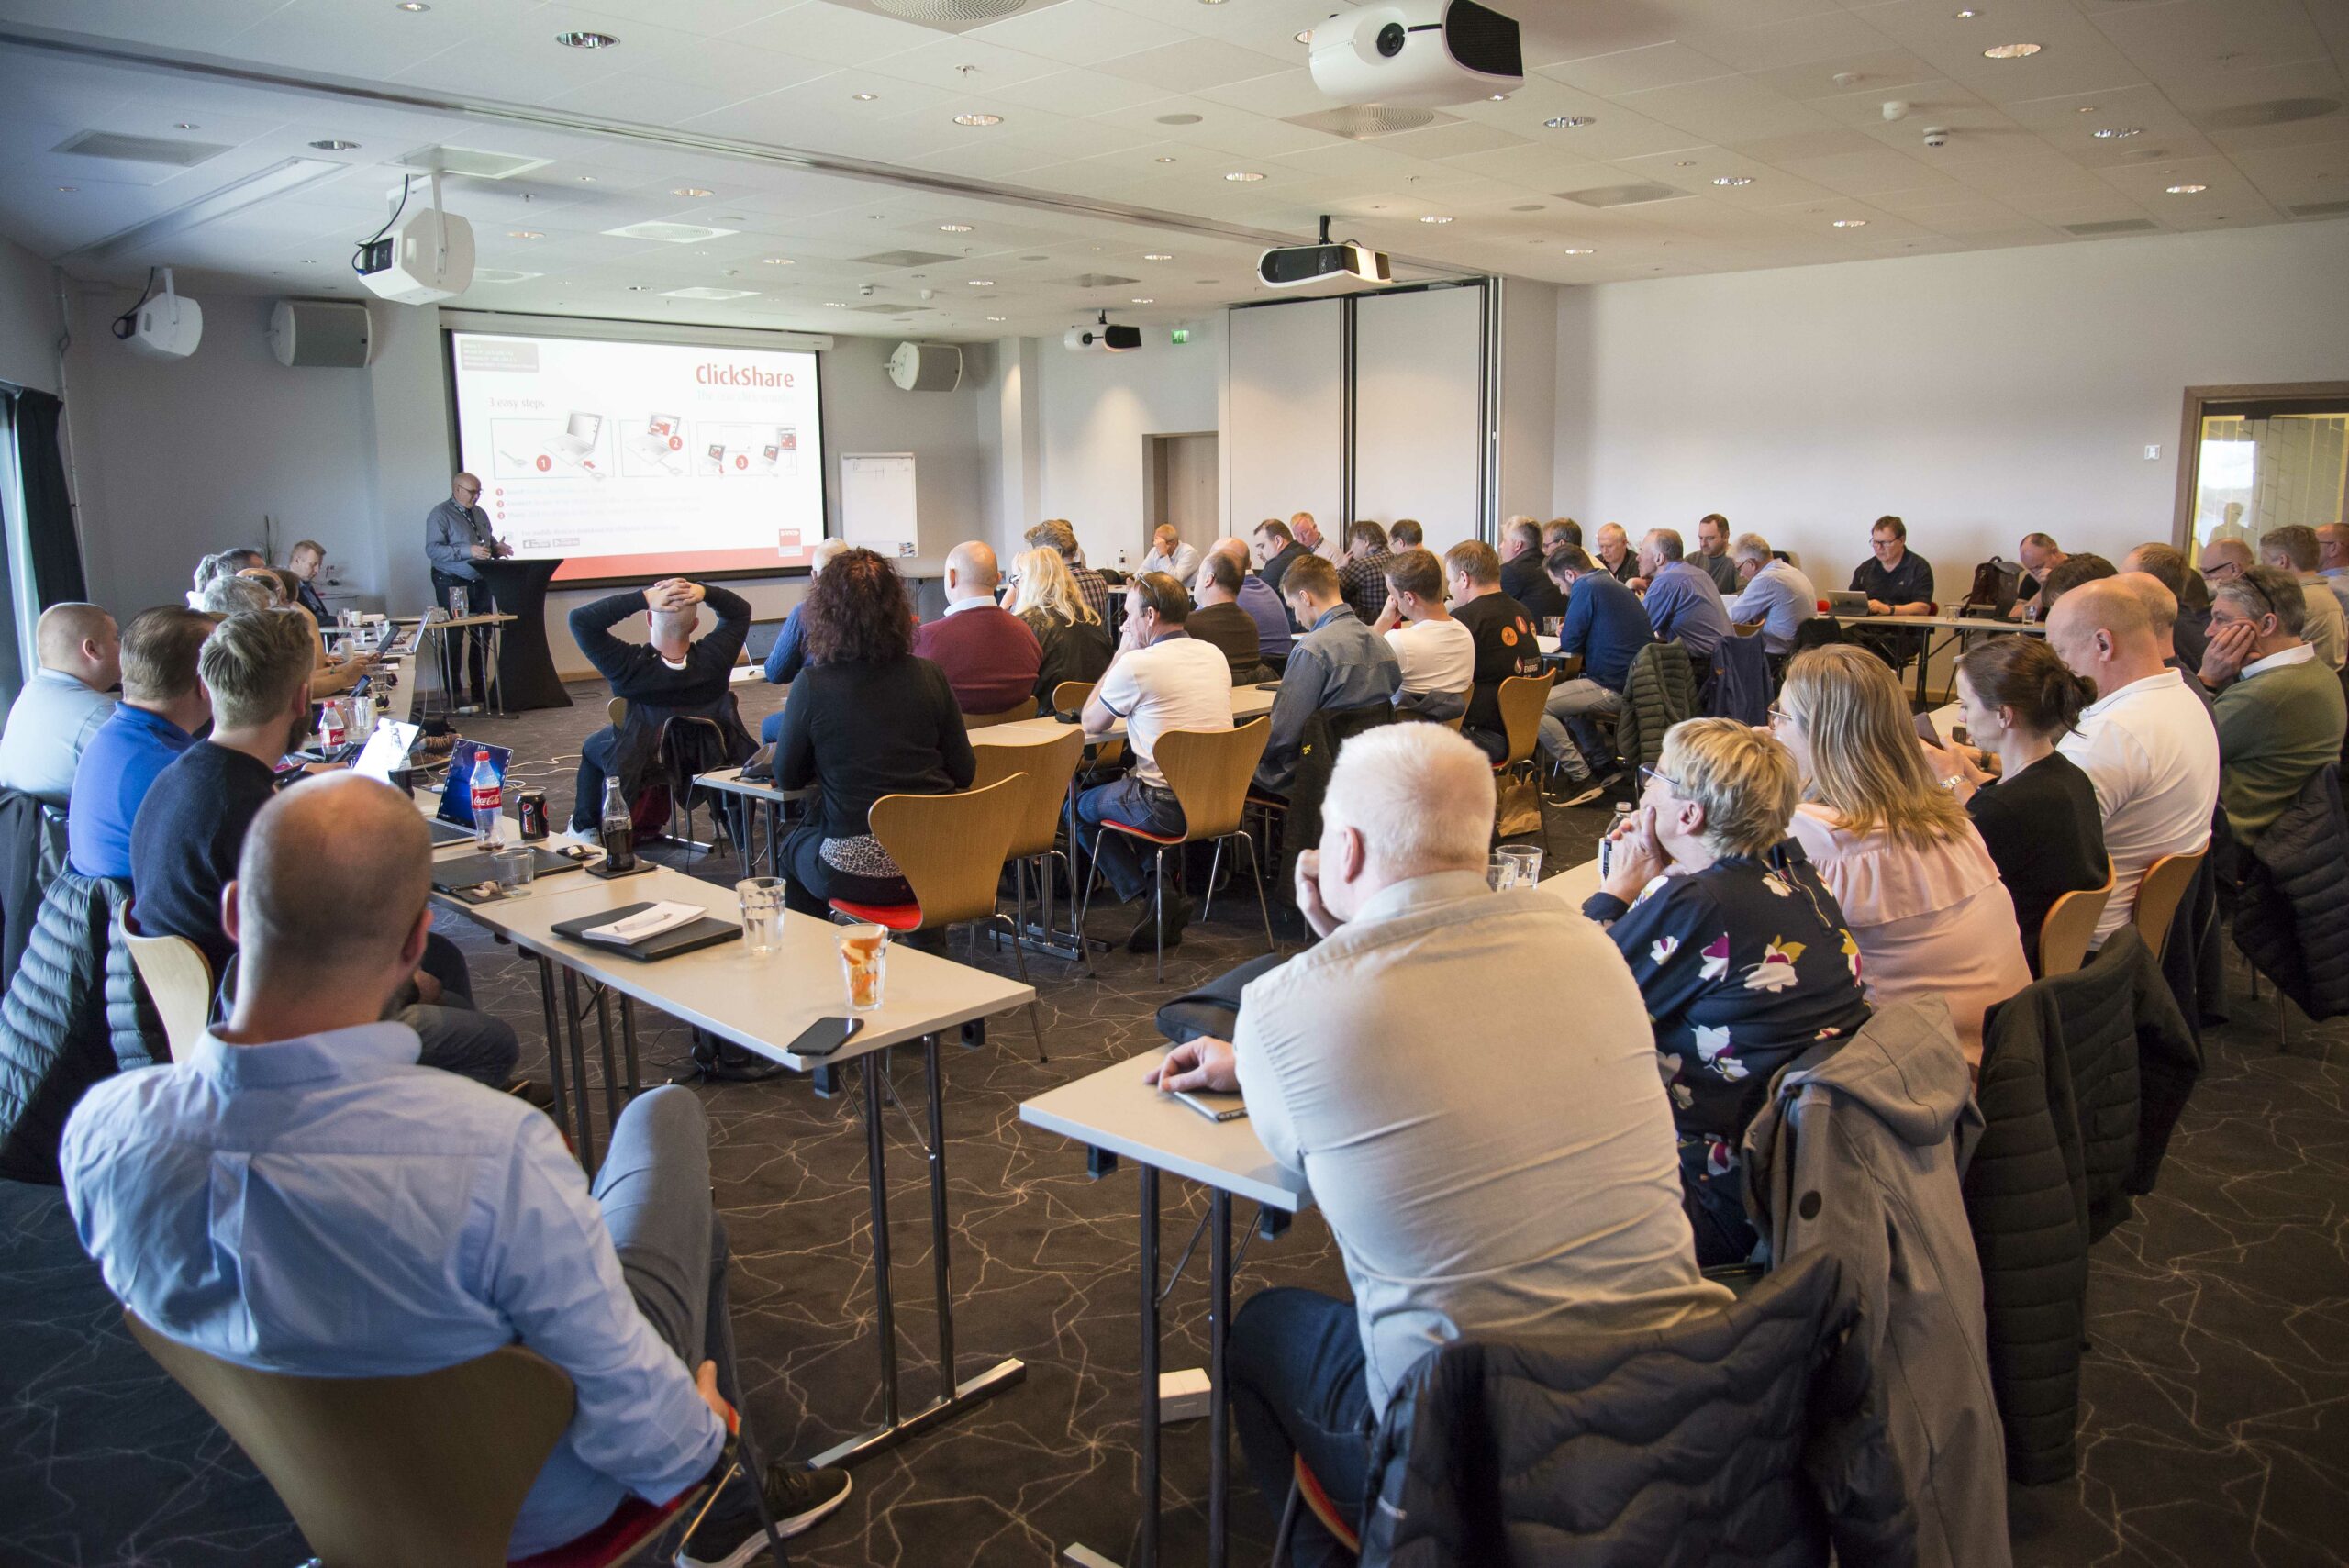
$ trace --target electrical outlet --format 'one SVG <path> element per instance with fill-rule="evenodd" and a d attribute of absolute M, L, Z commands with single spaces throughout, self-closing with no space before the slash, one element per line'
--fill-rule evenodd
<path fill-rule="evenodd" d="M 2148 461 L 2156 461 L 2161 457 L 2162 449 L 2159 444 L 2146 444 L 2143 449 L 2143 458 Z"/>

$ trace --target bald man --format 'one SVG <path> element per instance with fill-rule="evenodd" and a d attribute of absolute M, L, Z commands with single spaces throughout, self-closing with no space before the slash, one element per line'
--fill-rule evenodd
<path fill-rule="evenodd" d="M 426 519 L 428 555 L 437 603 L 445 609 L 451 606 L 451 590 L 462 587 L 469 595 L 469 610 L 478 612 L 490 607 L 477 562 L 512 554 L 495 537 L 487 516 L 478 505 L 483 484 L 474 474 L 460 472 L 452 477 L 451 497 L 433 507 Z M 443 637 L 443 672 L 446 689 L 452 695 L 466 693 L 473 707 L 484 705 L 487 651 L 486 628 L 473 628 L 453 639 Z"/>
<path fill-rule="evenodd" d="M 618 777 L 630 802 L 657 767 L 660 728 L 672 717 L 707 718 L 719 725 L 725 762 L 738 765 L 756 751 L 730 691 L 730 672 L 748 635 L 751 612 L 749 603 L 724 588 L 674 578 L 662 580 L 640 591 L 624 591 L 572 610 L 568 622 L 575 643 L 628 706 L 621 723 L 591 735 L 583 745 L 569 830 L 579 841 L 595 842 L 606 780 Z M 648 636 L 642 644 L 614 637 L 612 628 L 641 612 L 648 617 Z M 703 603 L 718 614 L 718 624 L 708 636 L 696 639 Z"/>
<path fill-rule="evenodd" d="M 2210 689 L 2200 676 L 2199 662 L 2182 658 L 2176 643 L 2179 612 L 2176 597 L 2161 580 L 2149 572 L 2132 571 L 2120 573 L 2111 580 L 2135 594 L 2145 610 L 2154 638 L 2166 666 L 2179 672 L 2188 691 L 2201 698 L 2207 707 L 2211 706 Z"/>
<path fill-rule="evenodd" d="M 562 1367 L 575 1392 L 573 1417 L 522 1505 L 507 1551 L 518 1558 L 557 1548 L 596 1529 L 630 1495 L 662 1502 L 706 1477 L 734 1478 L 727 1417 L 739 1396 L 722 1355 L 726 1242 L 711 1207 L 706 1124 L 697 1100 L 665 1085 L 634 1098 L 618 1118 L 592 1189 L 552 1123 L 524 1101 L 421 1066 L 417 1033 L 384 1011 L 423 955 L 429 927 L 430 840 L 413 805 L 387 786 L 347 773 L 297 785 L 254 817 L 221 911 L 243 961 L 234 1009 L 175 1063 L 106 1079 L 83 1098 L 66 1127 L 60 1161 L 80 1238 L 126 1306 L 180 1342 L 244 1365 L 310 1376 L 410 1375 L 467 1361 L 517 1341 Z M 849 1478 L 837 1471 L 770 1475 L 767 1489 L 777 1518 L 804 1528 L 847 1496 Z M 749 1494 L 737 1483 L 697 1529 L 685 1562 L 744 1562 Z M 223 1269 L 223 1248 L 255 1265 Z"/>
<path fill-rule="evenodd" d="M 1041 645 L 1026 621 L 999 606 L 996 596 L 1001 579 L 995 551 L 983 541 L 970 540 L 955 545 L 946 558 L 944 584 L 948 603 L 943 616 L 918 629 L 912 651 L 940 665 L 963 712 L 974 715 L 999 714 L 1025 702 L 1033 703 L 1042 656 Z"/>
<path fill-rule="evenodd" d="M 2096 792 L 2117 884 L 2093 939 L 2096 946 L 2132 917 L 2138 886 L 2148 866 L 2165 855 L 2205 849 L 2219 795 L 2221 762 L 2215 725 L 2201 698 L 2187 689 L 2181 672 L 2169 666 L 2143 598 L 2117 577 L 2089 582 L 2063 595 L 2047 617 L 2049 644 L 2072 670 L 2096 686 L 2099 697 L 2084 711 L 2078 728 L 2057 741 L 2058 750 L 2088 774 Z"/>
<path fill-rule="evenodd" d="M 112 715 L 116 699 L 110 693 L 120 680 L 120 638 L 113 617 L 97 605 L 75 602 L 53 605 L 39 617 L 35 641 L 39 665 L 11 705 L 0 740 L 0 788 L 20 791 L 61 810 L 68 805 L 80 759 L 90 740 Z"/>
<path fill-rule="evenodd" d="M 1296 634 L 1279 594 L 1267 579 L 1253 570 L 1249 543 L 1234 535 L 1217 539 L 1208 553 L 1225 555 L 1233 561 L 1241 573 L 1236 602 L 1257 626 L 1259 658 L 1277 673 L 1285 664 Z"/>
<path fill-rule="evenodd" d="M 1669 1099 L 1656 1092 L 1654 1039 L 1631 971 L 1600 929 L 1550 893 L 1490 893 L 1484 873 L 1495 801 L 1491 765 L 1481 750 L 1440 725 L 1407 722 L 1350 739 L 1337 758 L 1324 800 L 1318 849 L 1298 856 L 1297 904 L 1321 940 L 1245 986 L 1232 1042 L 1204 1037 L 1176 1046 L 1164 1062 L 1174 1087 L 1239 1089 L 1267 1151 L 1310 1180 L 1347 1269 L 1353 1301 L 1296 1287 L 1262 1290 L 1236 1314 L 1230 1340 L 1231 1414 L 1250 1469 L 1275 1515 L 1300 1455 L 1346 1518 L 1357 1517 L 1373 1477 L 1364 1436 L 1434 1336 L 1664 1328 L 1727 1302 L 1726 1292 L 1700 1276 L 1682 1195 Z M 1430 1073 L 1426 1052 L 1437 1040 L 1477 1040 L 1478 1073 Z M 1343 1561 L 1308 1513 L 1294 1543 L 1299 1564 Z"/>

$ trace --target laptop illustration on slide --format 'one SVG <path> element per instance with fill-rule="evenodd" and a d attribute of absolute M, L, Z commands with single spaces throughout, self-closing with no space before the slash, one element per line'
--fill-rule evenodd
<path fill-rule="evenodd" d="M 551 445 L 575 458 L 584 458 L 593 451 L 600 430 L 602 415 L 574 411 L 571 414 L 565 432 L 553 439 Z"/>
<path fill-rule="evenodd" d="M 628 437 L 628 450 L 637 458 L 674 475 L 681 473 L 684 456 L 682 450 L 673 450 L 672 442 L 682 434 L 682 420 L 674 416 L 655 413 L 648 417 L 646 428 L 642 432 Z"/>

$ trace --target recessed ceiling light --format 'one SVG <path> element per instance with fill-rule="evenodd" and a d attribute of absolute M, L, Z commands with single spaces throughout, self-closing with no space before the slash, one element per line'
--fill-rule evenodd
<path fill-rule="evenodd" d="M 860 92 L 852 95 L 853 101 L 862 102 L 869 102 L 877 100 L 878 95 L 871 92 Z"/>
<path fill-rule="evenodd" d="M 343 151 L 359 150 L 360 144 L 340 139 L 327 139 L 311 141 L 308 145 L 317 150 L 331 151 Z"/>
<path fill-rule="evenodd" d="M 1448 224 L 1454 220 L 1450 217 L 1435 215 L 1424 215 L 1419 220 L 1425 224 Z"/>
<path fill-rule="evenodd" d="M 1572 256 L 1587 255 L 1594 254 L 1595 250 L 1591 248 L 1580 247 L 1569 247 L 1564 249 L 1564 253 Z"/>
<path fill-rule="evenodd" d="M 1839 228 L 1848 229 L 1860 228 L 1867 226 L 1868 219 L 1853 219 L 1847 218 L 1833 220 L 1832 226 Z"/>
<path fill-rule="evenodd" d="M 1177 161 L 1174 157 L 1162 155 L 1154 158 L 1154 162 L 1161 164 L 1172 164 Z"/>
<path fill-rule="evenodd" d="M 989 316 L 985 318 L 987 322 L 994 323 L 997 323 L 1004 322 L 1007 318 L 997 316 Z"/>
<path fill-rule="evenodd" d="M 1203 117 L 1195 113 L 1175 113 L 1156 117 L 1156 123 L 1173 126 L 1189 125 L 1201 123 Z"/>
<path fill-rule="evenodd" d="M 1152 252 L 1144 254 L 1143 260 L 1151 261 L 1168 261 L 1174 258 L 1169 253 Z"/>
<path fill-rule="evenodd" d="M 2099 139 L 2121 139 L 2132 138 L 2143 134 L 2143 128 L 2128 127 L 2130 128 L 2103 128 L 2096 129 L 2091 133 L 2094 138 Z"/>
<path fill-rule="evenodd" d="M 2075 112 L 2081 114 L 2090 114 L 2098 112 L 2098 106 L 2080 106 Z"/>
<path fill-rule="evenodd" d="M 1488 95 L 1488 101 L 1501 102 L 1508 99 L 1510 95 L 1504 93 Z"/>
<path fill-rule="evenodd" d="M 1954 13 L 1954 19 L 1973 19 L 1978 15 L 1975 9 L 1965 8 Z"/>
<path fill-rule="evenodd" d="M 526 240 L 541 239 L 545 236 L 542 231 L 522 229 L 508 231 L 508 238 Z"/>
<path fill-rule="evenodd" d="M 2030 57 L 2041 51 L 2042 46 L 2035 43 L 2016 43 L 1994 46 L 1983 51 L 1985 58 L 1998 60 L 2011 60 Z"/>
<path fill-rule="evenodd" d="M 2208 189 L 2208 185 L 2198 183 L 2173 184 L 2165 188 L 2167 195 L 2189 195 L 2202 193 Z"/>
<path fill-rule="evenodd" d="M 1152 296 L 1133 296 L 1130 300 L 1131 305 L 1143 306 L 1153 304 L 1155 299 Z"/>
<path fill-rule="evenodd" d="M 1225 3 L 1225 0 L 1199 0 L 1199 3 L 1205 5 L 1219 5 Z"/>
<path fill-rule="evenodd" d="M 1580 128 L 1596 123 L 1595 117 L 1574 115 L 1551 117 L 1543 122 L 1547 128 Z"/>
<path fill-rule="evenodd" d="M 675 195 L 692 198 L 705 198 L 712 196 L 714 193 L 709 189 L 696 186 L 674 187 L 671 193 Z"/>
<path fill-rule="evenodd" d="M 991 127 L 1001 123 L 1002 117 L 986 113 L 966 113 L 953 116 L 953 124 L 970 128 L 981 128 Z"/>
<path fill-rule="evenodd" d="M 77 193 L 78 187 L 72 185 L 59 185 L 54 188 L 60 193 L 70 194 Z"/>
<path fill-rule="evenodd" d="M 845 302 L 830 301 L 825 302 L 827 307 L 835 308 L 846 308 Z"/>
<path fill-rule="evenodd" d="M 978 287 L 994 287 L 994 280 L 985 280 L 975 279 L 967 281 L 968 286 Z"/>
<path fill-rule="evenodd" d="M 201 128 L 197 122 L 174 122 L 174 128 L 184 130 L 193 130 Z"/>
<path fill-rule="evenodd" d="M 1753 183 L 1753 177 L 1738 175 L 1714 177 L 1711 183 L 1717 186 L 1735 188 L 1749 185 Z"/>
<path fill-rule="evenodd" d="M 761 259 L 763 264 L 784 266 L 796 264 L 793 259 L 777 256 L 768 256 Z"/>
<path fill-rule="evenodd" d="M 647 285 L 638 284 L 630 284 L 625 286 L 629 292 L 645 292 Z"/>
<path fill-rule="evenodd" d="M 1227 182 L 1244 183 L 1261 182 L 1264 177 L 1262 172 L 1244 171 L 1227 172 L 1223 177 Z"/>
<path fill-rule="evenodd" d="M 950 222 L 939 225 L 941 232 L 956 233 L 967 233 L 973 231 L 973 226 L 966 224 Z"/>
<path fill-rule="evenodd" d="M 432 7 L 423 0 L 399 0 L 395 8 L 409 13 L 421 13 L 429 11 Z"/>
<path fill-rule="evenodd" d="M 591 30 L 567 30 L 556 33 L 555 41 L 563 46 L 576 49 L 594 50 L 614 47 L 620 41 L 616 36 Z"/>
<path fill-rule="evenodd" d="M 596 183 L 596 177 L 589 174 L 582 174 L 575 176 L 576 183 Z"/>
<path fill-rule="evenodd" d="M 1295 39 L 1297 43 L 1310 45 L 1313 35 L 1311 28 L 1298 31 L 1295 36 Z"/>

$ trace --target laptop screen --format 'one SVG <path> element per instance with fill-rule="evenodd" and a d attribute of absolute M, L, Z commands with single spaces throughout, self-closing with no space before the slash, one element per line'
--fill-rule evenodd
<path fill-rule="evenodd" d="M 353 771 L 388 784 L 395 772 L 406 766 L 412 747 L 420 730 L 419 726 L 386 719 L 375 728 L 353 765 Z"/>
<path fill-rule="evenodd" d="M 454 743 L 438 816 L 452 825 L 469 828 L 473 827 L 469 788 L 472 772 L 478 755 L 486 751 L 494 760 L 502 778 L 511 779 L 511 748 L 484 744 L 468 740 L 461 740 Z"/>
<path fill-rule="evenodd" d="M 577 440 L 592 444 L 596 439 L 600 429 L 601 415 L 591 413 L 573 412 L 570 417 L 568 427 L 569 434 Z"/>
<path fill-rule="evenodd" d="M 650 417 L 648 433 L 656 436 L 671 436 L 677 433 L 680 422 L 675 417 L 661 414 L 654 414 Z"/>

